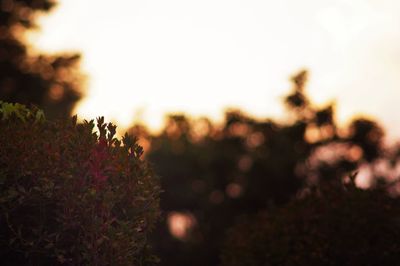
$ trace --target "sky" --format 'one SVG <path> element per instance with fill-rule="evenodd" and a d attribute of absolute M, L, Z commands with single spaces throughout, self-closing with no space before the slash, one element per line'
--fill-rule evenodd
<path fill-rule="evenodd" d="M 360 114 L 365 114 L 382 122 L 392 139 L 400 135 L 400 116 L 397 111 L 400 100 L 400 4 L 398 0 L 224 0 L 140 0 L 60 0 L 54 11 L 39 18 L 40 31 L 30 33 L 28 37 L 35 49 L 48 52 L 77 51 L 82 54 L 82 69 L 88 76 L 86 96 L 77 106 L 74 112 L 82 118 L 90 119 L 101 115 L 116 122 L 122 128 L 129 126 L 133 121 L 144 121 L 154 129 L 160 128 L 165 113 L 184 112 L 194 116 L 205 115 L 217 121 L 222 118 L 225 107 L 236 107 L 256 117 L 268 117 L 283 118 L 285 114 L 282 101 L 291 88 L 289 77 L 304 68 L 310 70 L 310 80 L 307 90 L 316 103 L 321 104 L 336 101 L 338 120 L 343 123 Z"/>

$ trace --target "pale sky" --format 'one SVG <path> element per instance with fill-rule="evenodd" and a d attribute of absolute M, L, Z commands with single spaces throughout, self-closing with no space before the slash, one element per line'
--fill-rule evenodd
<path fill-rule="evenodd" d="M 220 119 L 225 107 L 237 107 L 251 114 L 261 117 L 283 117 L 282 98 L 289 92 L 290 84 L 287 79 L 303 67 L 311 71 L 308 92 L 319 105 L 336 99 L 339 121 L 346 122 L 354 115 L 365 113 L 382 121 L 390 136 L 400 138 L 400 27 L 400 0 L 203 0 L 199 1 L 183 0 L 61 0 L 58 7 L 49 15 L 40 18 L 41 31 L 28 37 L 37 48 L 47 51 L 77 51 L 83 54 L 82 67 L 89 77 L 87 96 L 79 104 L 75 111 L 82 118 L 94 118 L 101 115 L 123 127 L 129 126 L 134 118 L 141 118 L 154 128 L 160 127 L 164 114 L 171 112 L 184 112 L 195 116 L 206 115 L 214 119 Z"/>

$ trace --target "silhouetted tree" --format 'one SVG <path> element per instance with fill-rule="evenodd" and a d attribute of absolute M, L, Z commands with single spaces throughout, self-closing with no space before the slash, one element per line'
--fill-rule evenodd
<path fill-rule="evenodd" d="M 54 1 L 48 0 L 0 0 L 0 100 L 7 102 L 27 104 L 32 104 L 38 106 L 44 110 L 48 118 L 65 118 L 69 116 L 75 103 L 80 99 L 81 95 L 79 89 L 81 85 L 82 77 L 79 73 L 78 66 L 80 56 L 76 54 L 64 55 L 35 55 L 30 51 L 23 34 L 28 30 L 37 26 L 34 23 L 36 15 L 40 12 L 47 12 L 55 5 Z"/>
<path fill-rule="evenodd" d="M 319 108 L 314 106 L 305 91 L 307 72 L 303 71 L 292 78 L 293 85 L 292 90 L 285 98 L 285 103 L 292 116 L 289 122 L 279 123 L 269 119 L 263 121 L 257 120 L 236 110 L 227 112 L 224 121 L 221 125 L 213 124 L 208 119 L 193 120 L 181 115 L 170 116 L 163 131 L 158 135 L 151 135 L 142 127 L 137 126 L 132 128 L 133 134 L 142 136 L 149 145 L 147 156 L 160 176 L 164 192 L 161 197 L 161 207 L 165 215 L 165 220 L 159 227 L 154 243 L 159 252 L 163 265 L 217 265 L 225 230 L 233 225 L 235 220 L 243 215 L 250 215 L 275 206 L 283 206 L 295 198 L 303 195 L 309 187 L 314 187 L 323 183 L 341 185 L 349 173 L 366 164 L 372 164 L 383 155 L 382 148 L 383 131 L 376 122 L 361 118 L 356 119 L 346 128 L 339 128 L 335 119 L 335 111 L 333 103 Z M 180 226 L 191 225 L 184 236 L 174 236 L 171 226 L 174 222 L 172 218 L 178 213 L 187 219 L 175 221 Z"/>

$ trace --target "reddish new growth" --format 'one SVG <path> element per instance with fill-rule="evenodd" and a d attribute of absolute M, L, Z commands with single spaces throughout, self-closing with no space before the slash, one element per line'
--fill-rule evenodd
<path fill-rule="evenodd" d="M 108 177 L 108 176 L 104 174 L 105 170 L 106 170 L 104 165 L 108 157 L 107 148 L 108 147 L 107 142 L 105 139 L 101 138 L 96 146 L 92 149 L 91 156 L 89 163 L 89 175 L 93 177 L 93 182 L 95 185 L 97 187 L 107 181 Z"/>

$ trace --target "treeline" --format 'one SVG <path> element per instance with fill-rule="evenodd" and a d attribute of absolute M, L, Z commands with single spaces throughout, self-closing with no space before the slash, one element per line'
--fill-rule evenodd
<path fill-rule="evenodd" d="M 334 105 L 315 107 L 305 92 L 307 72 L 303 70 L 292 78 L 293 87 L 284 102 L 293 119 L 282 124 L 271 119 L 257 120 L 238 111 L 227 111 L 223 125 L 216 125 L 206 119 L 193 120 L 183 115 L 170 116 L 161 134 L 151 135 L 143 126 L 135 126 L 129 131 L 140 138 L 147 147 L 146 157 L 152 164 L 162 183 L 161 206 L 165 219 L 160 224 L 155 234 L 153 243 L 160 255 L 164 265 L 219 265 L 223 242 L 227 246 L 223 254 L 225 265 L 296 265 L 295 261 L 285 264 L 283 258 L 291 262 L 293 256 L 306 256 L 306 251 L 312 252 L 318 245 L 313 236 L 305 237 L 301 252 L 292 255 L 290 243 L 298 243 L 299 234 L 313 233 L 309 229 L 316 230 L 316 234 L 326 234 L 318 229 L 321 222 L 339 227 L 346 221 L 357 227 L 357 219 L 363 219 L 364 226 L 357 231 L 351 225 L 335 236 L 334 231 L 322 236 L 326 241 L 347 241 L 347 234 L 351 237 L 352 243 L 362 242 L 364 238 L 363 230 L 377 225 L 376 220 L 360 215 L 359 205 L 371 207 L 375 215 L 380 215 L 380 205 L 368 193 L 355 188 L 349 189 L 345 187 L 352 182 L 369 184 L 370 189 L 379 188 L 395 196 L 398 188 L 395 175 L 398 168 L 398 149 L 394 147 L 388 148 L 384 146 L 384 132 L 377 122 L 364 118 L 356 118 L 346 126 L 340 128 L 335 119 Z M 258 231 L 257 221 L 252 235 L 245 231 L 239 221 L 245 220 L 244 224 L 251 223 L 246 217 L 259 217 L 261 212 L 273 219 Z M 256 263 L 240 264 L 254 255 L 263 256 L 264 260 L 256 259 Z M 315 226 L 308 224 L 319 207 L 323 213 L 315 221 Z M 380 252 L 395 242 L 386 238 L 379 248 Z M 340 206 L 318 206 L 338 200 Z M 179 223 L 185 233 L 176 233 L 175 225 Z M 388 216 L 377 218 L 382 226 L 386 221 Z M 270 255 L 273 260 L 268 264 L 268 252 L 282 252 Z M 253 250 L 257 255 L 244 253 L 243 249 Z M 365 251 L 377 248 L 373 245 L 365 247 Z M 334 260 L 332 265 L 341 265 L 338 260 Z M 279 242 L 282 236 L 289 242 Z M 302 231 L 296 227 L 306 224 Z M 266 219 L 263 215 L 255 221 Z M 274 238 L 268 235 L 274 230 Z M 226 230 L 236 224 L 235 229 Z M 359 232 L 356 236 L 351 236 L 353 232 Z M 319 256 L 327 260 L 322 252 Z M 280 260 L 275 260 L 275 256 L 279 256 Z M 334 246 L 326 246 L 330 250 Z M 247 229 L 252 230 L 250 224 Z M 342 194 L 337 191 L 347 192 Z"/>

